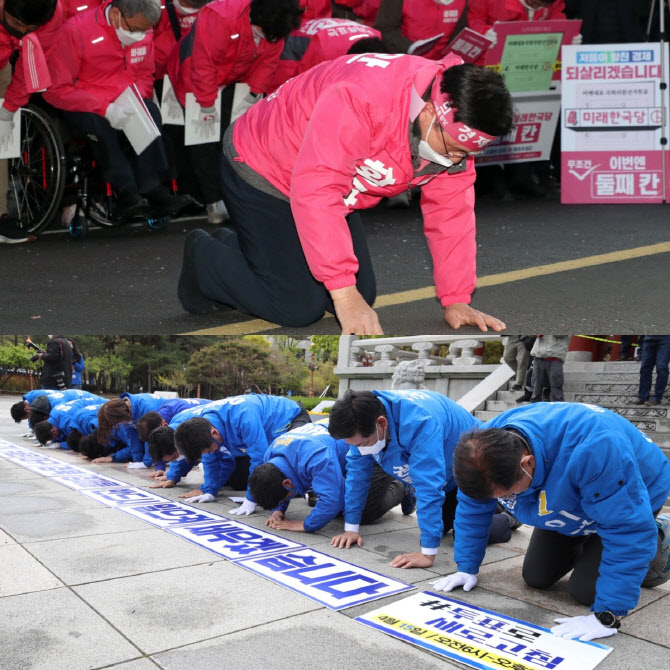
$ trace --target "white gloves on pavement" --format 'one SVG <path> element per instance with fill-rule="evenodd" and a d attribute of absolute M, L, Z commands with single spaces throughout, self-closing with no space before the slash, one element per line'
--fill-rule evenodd
<path fill-rule="evenodd" d="M 198 496 L 190 497 L 185 500 L 186 503 L 203 503 L 212 502 L 216 499 L 212 494 L 206 493 Z"/>
<path fill-rule="evenodd" d="M 551 632 L 556 636 L 566 639 L 578 639 L 582 641 L 590 641 L 594 639 L 608 637 L 614 635 L 619 631 L 615 628 L 605 627 L 593 614 L 564 618 L 556 618 L 554 621 L 560 625 L 552 627 Z"/>
<path fill-rule="evenodd" d="M 246 516 L 254 513 L 256 507 L 256 503 L 245 499 L 239 508 L 234 509 L 229 511 L 229 514 L 236 515 L 242 515 Z"/>
<path fill-rule="evenodd" d="M 147 469 L 147 466 L 142 462 L 130 462 L 126 464 L 126 468 L 129 469 Z"/>
<path fill-rule="evenodd" d="M 462 586 L 464 591 L 470 591 L 475 587 L 478 581 L 476 575 L 462 572 L 456 572 L 432 583 L 436 590 L 448 592 L 459 586 Z"/>
<path fill-rule="evenodd" d="M 496 31 L 492 28 L 486 32 L 484 36 L 492 42 L 491 47 L 495 46 L 496 45 L 498 40 Z"/>
<path fill-rule="evenodd" d="M 4 151 L 9 148 L 10 143 L 14 129 L 14 113 L 11 112 L 4 107 L 0 107 L 0 150 Z"/>
<path fill-rule="evenodd" d="M 109 105 L 105 113 L 105 117 L 112 127 L 117 130 L 122 130 L 127 123 L 130 117 L 134 114 L 134 110 L 131 108 L 115 102 L 109 103 Z"/>
<path fill-rule="evenodd" d="M 192 123 L 203 139 L 212 138 L 214 142 L 217 129 L 216 125 L 219 121 L 219 116 L 215 107 L 208 107 L 206 108 L 200 107 L 200 112 L 197 118 L 192 121 Z"/>

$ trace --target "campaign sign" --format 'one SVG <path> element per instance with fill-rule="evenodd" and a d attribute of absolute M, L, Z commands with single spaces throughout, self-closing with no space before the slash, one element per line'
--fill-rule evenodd
<path fill-rule="evenodd" d="M 117 486 L 104 488 L 103 490 L 80 490 L 80 493 L 86 496 L 111 507 L 116 507 L 120 505 L 151 503 L 162 503 L 166 501 L 165 498 L 147 492 L 138 488 L 130 486 Z"/>
<path fill-rule="evenodd" d="M 54 462 L 31 462 L 22 464 L 24 467 L 38 474 L 46 476 L 81 475 L 87 474 L 89 472 L 82 468 L 69 465 L 54 458 Z"/>
<path fill-rule="evenodd" d="M 16 447 L 14 449 L 2 450 L 2 457 L 8 460 L 22 465 L 26 463 L 42 462 L 45 463 L 61 463 L 61 461 L 50 457 L 43 454 L 34 452 L 30 450 Z"/>
<path fill-rule="evenodd" d="M 74 490 L 91 489 L 96 489 L 108 487 L 118 487 L 124 483 L 120 481 L 111 479 L 95 473 L 87 473 L 87 476 L 79 475 L 53 476 L 53 480 Z"/>
<path fill-rule="evenodd" d="M 584 642 L 556 637 L 547 629 L 441 595 L 430 592 L 422 592 L 389 604 L 355 619 L 361 623 L 474 668 L 484 669 L 539 670 L 567 669 L 572 670 L 590 670 L 598 665 L 613 649 L 595 642 Z"/>
<path fill-rule="evenodd" d="M 276 583 L 299 593 L 334 610 L 339 610 L 383 597 L 413 589 L 413 586 L 332 557 L 309 548 L 299 550 L 267 557 L 238 560 L 237 564 Z"/>
<path fill-rule="evenodd" d="M 664 110 L 670 102 L 667 89 L 662 86 L 662 77 L 668 62 L 667 43 L 662 51 L 659 43 L 628 43 L 573 46 L 563 48 L 561 160 L 561 202 L 567 204 L 590 203 L 661 203 L 667 199 L 668 153 L 665 149 L 667 126 Z"/>
<path fill-rule="evenodd" d="M 117 508 L 122 511 L 159 527 L 164 528 L 206 521 L 220 521 L 221 517 L 217 515 L 202 511 L 190 506 L 175 502 L 163 502 L 143 505 L 142 506 L 122 505 Z"/>
<path fill-rule="evenodd" d="M 304 545 L 266 532 L 238 522 L 226 519 L 222 520 L 219 518 L 217 522 L 193 525 L 188 527 L 171 528 L 167 530 L 231 561 L 236 561 L 245 558 L 263 556 L 281 551 L 286 551 L 304 547 Z"/>
<path fill-rule="evenodd" d="M 492 43 L 487 37 L 471 29 L 466 27 L 459 34 L 448 46 L 449 50 L 462 58 L 467 63 L 475 63 L 488 50 Z"/>

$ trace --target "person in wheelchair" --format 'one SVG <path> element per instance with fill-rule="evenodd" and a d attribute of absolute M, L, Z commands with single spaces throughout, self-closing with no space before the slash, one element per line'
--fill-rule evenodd
<path fill-rule="evenodd" d="M 55 41 L 55 37 L 63 22 L 63 13 L 58 0 L 0 0 L 0 98 L 4 99 L 0 112 L 0 149 L 7 148 L 14 130 L 16 110 L 27 104 L 32 93 L 43 90 L 51 84 L 46 58 Z M 8 213 L 7 199 L 8 187 L 8 162 L 3 158 L 0 162 L 0 242 L 11 243 L 26 241 L 31 238 Z M 9 61 L 16 57 L 13 69 Z"/>
<path fill-rule="evenodd" d="M 161 10 L 159 0 L 105 0 L 100 6 L 78 14 L 64 24 L 58 50 L 52 56 L 52 86 L 43 94 L 48 103 L 64 111 L 64 119 L 77 132 L 95 138 L 103 150 L 99 152 L 109 181 L 117 195 L 115 219 L 150 216 L 175 216 L 192 202 L 191 197 L 171 194 L 163 183 L 168 165 L 162 137 L 158 137 L 137 156 L 126 150 L 122 131 L 135 111 L 129 104 L 118 99 L 129 86 L 135 85 L 155 123 L 161 130 L 161 115 L 152 99 L 154 66 L 153 51 L 153 28 L 159 21 Z"/>

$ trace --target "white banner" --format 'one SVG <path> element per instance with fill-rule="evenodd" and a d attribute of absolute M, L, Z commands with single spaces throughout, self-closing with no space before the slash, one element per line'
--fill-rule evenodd
<path fill-rule="evenodd" d="M 86 496 L 111 507 L 116 507 L 122 505 L 135 505 L 143 503 L 147 504 L 154 503 L 162 503 L 166 501 L 166 498 L 155 495 L 133 486 L 117 486 L 98 490 L 80 490 L 80 493 Z"/>
<path fill-rule="evenodd" d="M 168 528 L 169 531 L 231 561 L 236 561 L 245 558 L 263 556 L 304 547 L 304 545 L 232 520 L 220 519 L 216 522 L 193 525 L 188 527 Z"/>
<path fill-rule="evenodd" d="M 383 597 L 413 589 L 413 586 L 335 558 L 309 548 L 263 558 L 256 558 L 237 561 L 240 566 L 301 594 L 334 610 L 339 610 Z"/>
<path fill-rule="evenodd" d="M 200 522 L 205 521 L 218 521 L 222 518 L 219 515 L 208 513 L 190 506 L 175 502 L 168 502 L 164 502 L 139 506 L 118 506 L 120 510 L 126 513 L 148 522 L 153 525 L 163 528 Z"/>
<path fill-rule="evenodd" d="M 441 595 L 430 592 L 422 592 L 389 604 L 354 619 L 366 625 L 474 668 L 497 670 L 504 668 L 512 670 L 590 670 L 596 667 L 613 649 L 595 642 L 584 642 L 556 637 L 547 629 Z"/>
<path fill-rule="evenodd" d="M 53 477 L 53 480 L 75 490 L 90 489 L 97 489 L 107 487 L 117 487 L 124 484 L 122 481 L 111 479 L 95 473 L 87 473 L 87 476 L 77 475 L 70 475 Z"/>

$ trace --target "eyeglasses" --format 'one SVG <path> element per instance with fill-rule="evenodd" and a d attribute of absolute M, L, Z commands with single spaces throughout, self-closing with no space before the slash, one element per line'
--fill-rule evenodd
<path fill-rule="evenodd" d="M 445 150 L 445 155 L 451 159 L 455 158 L 459 159 L 455 162 L 460 162 L 463 158 L 474 157 L 482 154 L 482 151 L 472 152 L 468 152 L 456 150 L 452 150 L 450 151 L 447 145 L 443 129 L 440 123 L 437 123 L 442 139 Z"/>

